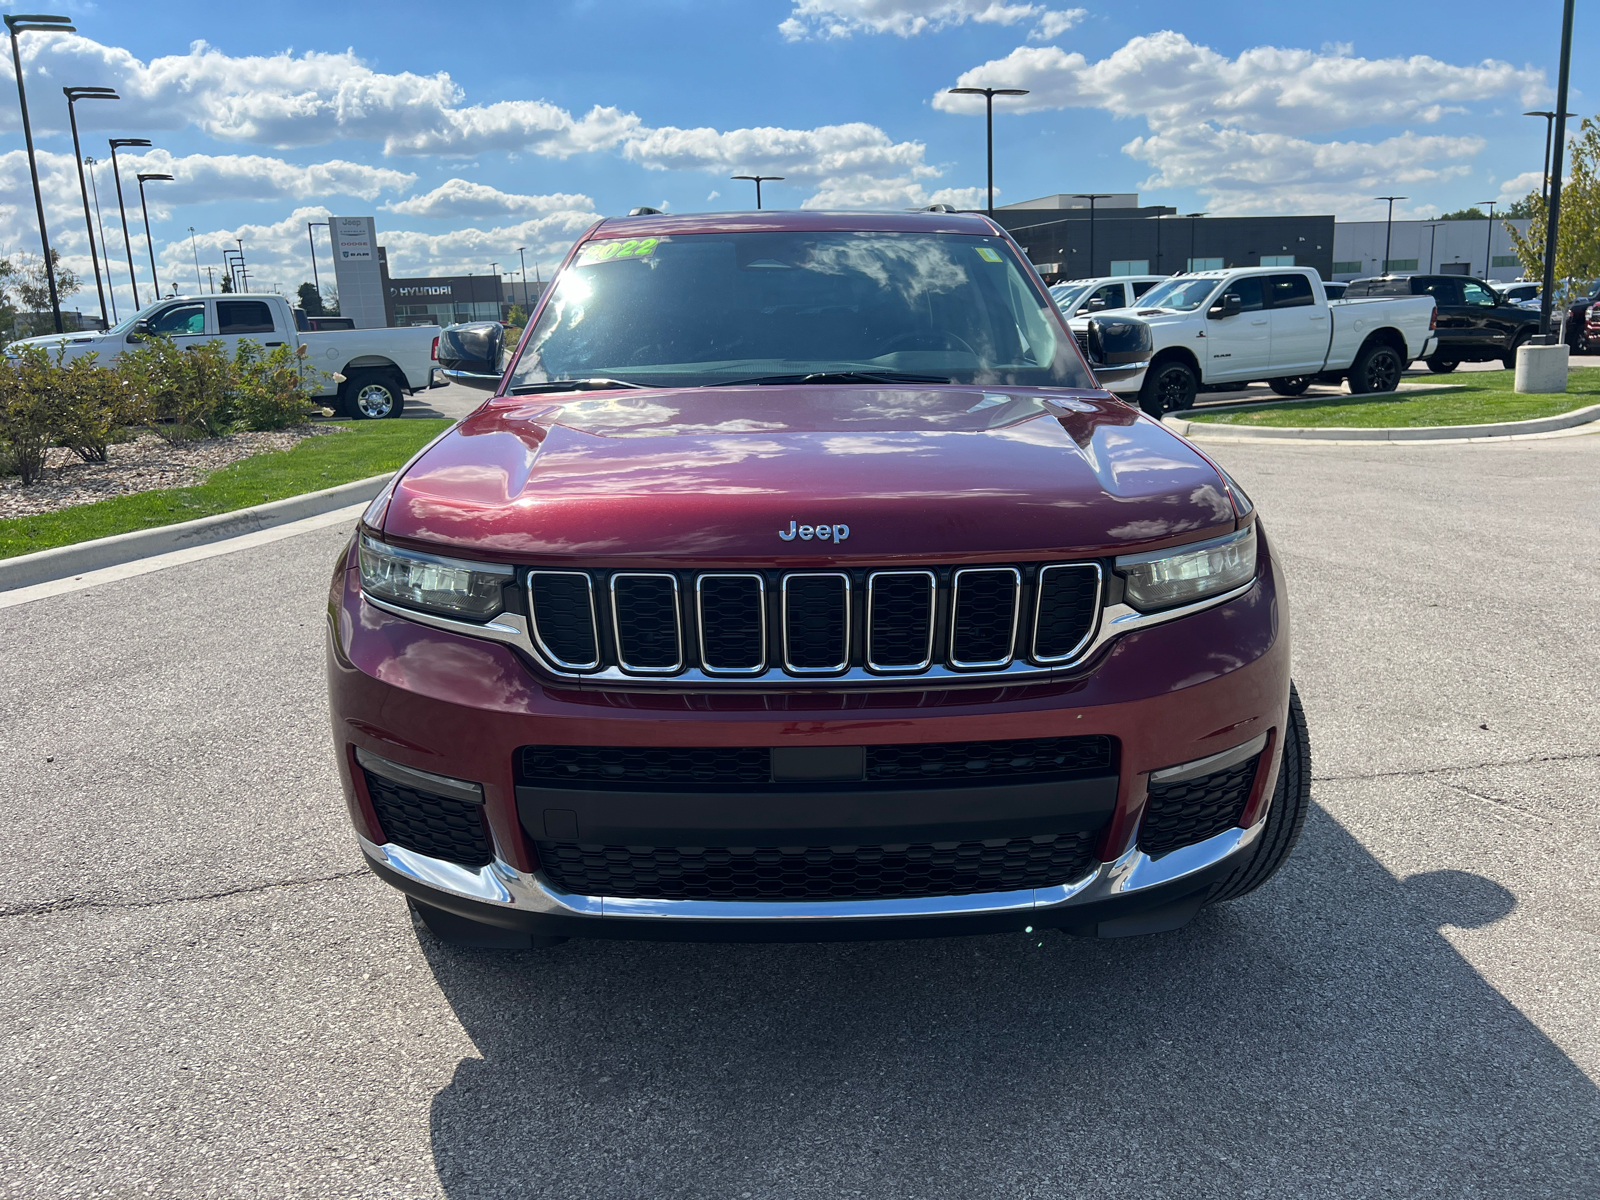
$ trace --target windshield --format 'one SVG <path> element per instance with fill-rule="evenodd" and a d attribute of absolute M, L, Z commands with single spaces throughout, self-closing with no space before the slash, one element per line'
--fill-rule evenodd
<path fill-rule="evenodd" d="M 1067 284 L 1059 284 L 1049 289 L 1052 297 L 1064 313 L 1088 290 L 1089 284 L 1071 285 Z"/>
<path fill-rule="evenodd" d="M 1086 388 L 1094 386 L 1074 348 L 1004 238 L 915 233 L 782 231 L 591 240 L 560 277 L 511 374 L 511 392 L 569 380 L 607 379 L 644 386 L 712 386 L 751 379 L 774 382 L 814 374 L 907 375 L 919 381 Z"/>
<path fill-rule="evenodd" d="M 1193 311 L 1202 307 L 1221 281 L 1214 279 L 1189 279 L 1177 278 L 1156 286 L 1139 299 L 1137 308 L 1164 308 L 1182 311 Z"/>

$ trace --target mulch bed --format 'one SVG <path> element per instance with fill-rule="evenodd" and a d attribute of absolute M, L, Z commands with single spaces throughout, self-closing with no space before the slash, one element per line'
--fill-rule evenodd
<path fill-rule="evenodd" d="M 25 488 L 17 476 L 0 477 L 0 519 L 31 516 L 134 493 L 197 485 L 218 468 L 250 456 L 288 449 L 305 438 L 333 433 L 335 429 L 310 423 L 270 432 L 244 432 L 172 446 L 148 431 L 139 433 L 132 441 L 109 446 L 107 463 L 85 463 L 68 448 L 49 449 L 44 477 Z"/>

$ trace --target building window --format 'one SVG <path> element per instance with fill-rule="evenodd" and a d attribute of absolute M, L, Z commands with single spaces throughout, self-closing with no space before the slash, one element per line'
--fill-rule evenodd
<path fill-rule="evenodd" d="M 1361 259 L 1351 261 L 1337 261 L 1332 264 L 1332 270 L 1334 274 L 1361 274 L 1364 268 Z"/>
<path fill-rule="evenodd" d="M 1111 260 L 1109 274 L 1113 276 L 1125 276 L 1149 274 L 1149 260 Z"/>
<path fill-rule="evenodd" d="M 1293 255 L 1263 255 L 1260 259 L 1260 265 L 1264 267 L 1290 267 L 1295 265 L 1295 259 Z"/>
<path fill-rule="evenodd" d="M 1521 265 L 1521 260 L 1515 255 L 1496 255 L 1492 257 L 1491 263 L 1492 267 L 1498 268 L 1505 267 L 1516 267 Z"/>
<path fill-rule="evenodd" d="M 1213 258 L 1188 258 L 1188 271 L 1200 271 L 1221 270 L 1224 266 L 1224 260 L 1220 257 Z"/>
<path fill-rule="evenodd" d="M 1417 271 L 1419 259 L 1414 258 L 1408 259 L 1385 259 L 1384 272 L 1400 271 Z"/>

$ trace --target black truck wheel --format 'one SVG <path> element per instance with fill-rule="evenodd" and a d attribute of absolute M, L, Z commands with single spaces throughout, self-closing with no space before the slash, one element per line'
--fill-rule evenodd
<path fill-rule="evenodd" d="M 382 419 L 400 417 L 404 407 L 404 393 L 391 374 L 373 370 L 357 370 L 348 376 L 340 390 L 341 407 L 345 416 L 353 420 Z"/>
<path fill-rule="evenodd" d="M 1191 408 L 1198 390 L 1199 382 L 1193 369 L 1182 360 L 1170 360 L 1159 364 L 1149 371 L 1140 392 L 1140 407 L 1149 415 L 1158 419 L 1167 412 Z"/>
<path fill-rule="evenodd" d="M 1309 807 L 1311 776 L 1311 756 L 1307 726 L 1298 692 L 1291 683 L 1287 725 L 1284 735 L 1282 759 L 1275 789 L 1254 857 L 1221 884 L 1208 902 L 1218 903 L 1240 897 L 1262 886 L 1288 859 L 1301 833 Z"/>
<path fill-rule="evenodd" d="M 1268 381 L 1268 385 L 1271 391 L 1278 395 L 1288 397 L 1301 395 L 1307 390 L 1312 380 L 1310 376 L 1293 376 L 1273 379 Z"/>
<path fill-rule="evenodd" d="M 1515 370 L 1516 364 L 1517 351 L 1530 341 L 1532 333 L 1524 333 L 1517 336 L 1502 362 L 1507 370 Z"/>
<path fill-rule="evenodd" d="M 1382 342 L 1370 342 L 1360 350 L 1349 372 L 1349 389 L 1352 394 L 1368 394 L 1394 391 L 1401 377 L 1403 365 L 1400 357 L 1392 347 Z"/>
<path fill-rule="evenodd" d="M 1436 356 L 1423 361 L 1431 373 L 1446 374 L 1455 371 L 1460 365 L 1459 360 L 1444 358 Z"/>

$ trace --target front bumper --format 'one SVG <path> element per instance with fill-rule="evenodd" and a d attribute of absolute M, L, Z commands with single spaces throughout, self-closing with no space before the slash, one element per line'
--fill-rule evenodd
<path fill-rule="evenodd" d="M 759 940 L 896 937 L 1056 927 L 1105 936 L 1173 928 L 1187 920 L 1217 884 L 1254 855 L 1264 795 L 1270 797 L 1288 698 L 1289 648 L 1280 577 L 1268 541 L 1263 535 L 1256 584 L 1238 598 L 1178 620 L 1121 634 L 1065 677 L 1023 686 L 873 690 L 852 687 L 754 696 L 584 687 L 544 681 L 513 647 L 425 626 L 366 603 L 348 558 L 336 575 L 330 610 L 330 710 L 350 814 L 364 854 L 376 874 L 425 903 L 470 919 L 539 937 L 566 936 Z M 1118 760 L 1084 871 L 1059 886 L 884 899 L 727 900 L 638 898 L 556 883 L 540 863 L 536 840 L 571 840 L 541 828 L 513 767 L 520 747 L 531 744 L 590 747 L 824 747 L 1046 738 L 1098 734 L 1115 740 Z M 482 867 L 467 867 L 387 840 L 354 758 L 362 752 L 414 770 L 475 783 L 493 852 Z M 1246 821 L 1192 844 L 1149 854 L 1137 844 L 1152 776 L 1265 741 Z M 914 841 L 897 828 L 794 843 Z M 993 836 L 970 831 L 927 833 L 928 840 Z M 695 843 L 719 845 L 708 827 Z M 748 844 L 785 845 L 783 837 Z"/>

